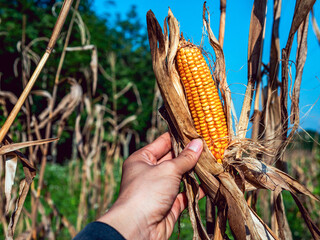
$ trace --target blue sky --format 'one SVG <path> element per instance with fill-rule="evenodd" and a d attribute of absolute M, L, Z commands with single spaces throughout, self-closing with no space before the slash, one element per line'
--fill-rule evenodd
<path fill-rule="evenodd" d="M 225 39 L 223 47 L 226 61 L 227 80 L 231 90 L 234 103 L 239 118 L 246 82 L 247 84 L 247 46 L 251 12 L 253 0 L 247 1 L 234 1 L 227 1 Z M 116 5 L 112 6 L 104 4 L 105 0 L 95 0 L 94 5 L 94 9 L 102 18 L 106 12 L 111 13 L 111 18 L 118 12 L 124 17 L 132 5 L 136 5 L 138 15 L 141 19 L 141 22 L 146 25 L 146 12 L 151 9 L 154 13 L 160 24 L 163 24 L 164 19 L 167 15 L 169 6 L 173 13 L 180 23 L 180 29 L 186 37 L 196 44 L 200 44 L 202 33 L 202 11 L 203 1 L 186 0 L 182 1 L 166 0 L 157 1 L 143 0 L 116 0 Z M 311 21 L 309 21 L 308 46 L 308 52 L 302 80 L 300 96 L 300 124 L 302 128 L 320 131 L 320 100 L 317 102 L 320 96 L 320 46 L 317 41 L 311 25 Z M 285 46 L 291 24 L 295 2 L 294 0 L 282 1 L 282 10 L 280 24 L 280 45 L 281 49 Z M 269 63 L 269 51 L 271 43 L 272 16 L 273 14 L 273 1 L 268 1 L 267 18 L 263 57 L 262 62 Z M 219 7 L 219 1 L 206 1 L 211 15 L 211 26 L 214 33 L 218 38 L 220 12 Z M 314 11 L 318 24 L 320 24 L 320 2 L 316 1 Z M 291 52 L 290 60 L 295 61 L 296 39 Z M 205 41 L 205 50 L 213 53 L 212 49 L 209 44 Z M 292 66 L 293 78 L 295 73 L 294 65 Z"/>

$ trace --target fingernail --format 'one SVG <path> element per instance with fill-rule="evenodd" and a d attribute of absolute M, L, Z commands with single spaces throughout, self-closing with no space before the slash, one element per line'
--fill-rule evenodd
<path fill-rule="evenodd" d="M 195 139 L 193 140 L 188 144 L 187 149 L 189 149 L 195 152 L 199 152 L 201 150 L 202 146 L 202 144 L 203 144 L 201 139 Z"/>

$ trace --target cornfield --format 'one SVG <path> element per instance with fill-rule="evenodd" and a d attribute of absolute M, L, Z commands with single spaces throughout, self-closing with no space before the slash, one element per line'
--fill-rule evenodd
<path fill-rule="evenodd" d="M 320 44 L 320 32 L 313 13 L 314 0 L 306 1 L 297 0 L 285 49 L 280 50 L 279 41 L 279 19 L 281 15 L 281 1 L 274 0 L 270 58 L 267 68 L 262 61 L 267 5 L 267 1 L 254 1 L 251 16 L 248 44 L 248 78 L 240 118 L 237 117 L 227 78 L 226 67 L 223 50 L 226 12 L 226 0 L 220 0 L 219 39 L 214 36 L 210 22 L 210 15 L 205 2 L 203 6 L 203 26 L 213 51 L 209 52 L 185 39 L 182 35 L 189 29 L 180 29 L 180 25 L 170 8 L 162 28 L 151 9 L 147 14 L 147 28 L 153 69 L 156 81 L 149 93 L 153 95 L 152 112 L 145 142 L 150 142 L 168 129 L 172 137 L 176 156 L 193 138 L 202 138 L 205 144 L 201 157 L 194 170 L 183 176 L 183 190 L 187 193 L 188 211 L 194 239 L 294 239 L 288 222 L 283 194 L 284 190 L 289 193 L 314 239 L 320 239 L 320 215 L 311 213 L 319 208 L 319 197 L 314 193 L 315 187 L 319 185 L 316 156 L 319 143 L 318 135 L 313 138 L 313 161 L 307 162 L 302 151 L 288 152 L 291 143 L 295 142 L 300 122 L 299 102 L 301 81 L 307 53 L 307 35 L 309 28 L 309 17 L 312 16 L 312 26 Z M 142 144 L 141 135 L 131 127 L 143 111 L 143 102 L 138 88 L 132 80 L 120 89 L 117 84 L 117 64 L 123 60 L 113 50 L 106 55 L 108 66 L 103 66 L 98 62 L 98 48 L 90 42 L 90 33 L 78 10 L 80 1 L 65 0 L 62 6 L 57 3 L 53 7 L 54 11 L 61 6 L 60 12 L 50 38 L 40 37 L 27 45 L 22 34 L 21 44 L 20 69 L 15 66 L 15 71 L 22 75 L 23 91 L 19 97 L 8 91 L 0 91 L 0 101 L 2 113 L 6 120 L 0 130 L 0 194 L 0 215 L 2 230 L 7 239 L 59 239 L 61 231 L 72 238 L 88 223 L 104 213 L 111 205 L 117 194 L 122 162 L 137 148 Z M 49 158 L 55 160 L 59 154 L 58 141 L 66 132 L 70 132 L 71 156 L 67 165 L 69 181 L 65 191 L 77 198 L 77 214 L 72 218 L 60 210 L 46 184 L 46 170 Z M 90 64 L 83 70 L 85 79 L 62 76 L 66 55 L 75 52 L 79 54 L 90 53 Z M 41 72 L 46 71 L 45 63 L 50 57 L 57 41 L 63 39 L 63 45 L 52 89 L 47 87 L 45 78 L 39 78 Z M 136 107 L 133 113 L 124 116 L 119 101 L 129 95 Z M 298 42 L 295 64 L 295 76 L 291 75 L 289 60 L 295 35 Z M 41 58 L 32 51 L 33 44 L 39 41 L 47 41 L 48 45 Z M 97 95 L 99 77 L 109 84 L 112 94 Z M 81 42 L 79 46 L 70 45 L 75 24 L 80 30 Z M 199 185 L 206 190 L 205 216 L 199 205 Z M 32 107 L 39 98 L 46 103 L 38 114 L 33 114 Z M 36 81 L 43 82 L 43 90 L 31 90 Z M 68 89 L 69 93 L 60 99 L 58 93 L 60 89 Z M 286 159 L 290 159 L 293 176 L 289 175 Z M 304 167 L 312 169 L 309 175 L 304 174 Z M 31 62 L 36 62 L 37 66 L 32 74 Z M 268 79 L 265 86 L 262 81 L 263 77 Z M 68 26 L 63 25 L 69 15 Z M 18 129 L 19 124 L 23 126 L 23 131 Z M 194 90 L 196 85 L 204 88 Z M 211 54 L 215 55 L 215 59 L 210 59 Z M 22 25 L 25 30 L 25 19 Z M 82 80 L 86 86 L 84 90 Z"/>

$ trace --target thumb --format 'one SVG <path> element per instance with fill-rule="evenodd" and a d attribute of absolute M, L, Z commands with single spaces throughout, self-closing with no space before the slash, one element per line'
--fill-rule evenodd
<path fill-rule="evenodd" d="M 176 169 L 179 174 L 182 175 L 186 172 L 192 169 L 196 164 L 201 154 L 203 147 L 203 141 L 200 139 L 195 139 L 191 141 L 179 155 L 177 158 L 173 159 L 174 164 L 176 165 Z"/>

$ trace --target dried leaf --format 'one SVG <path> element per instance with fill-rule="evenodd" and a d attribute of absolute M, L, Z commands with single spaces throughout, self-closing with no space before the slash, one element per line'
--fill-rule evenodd
<path fill-rule="evenodd" d="M 270 190 L 274 191 L 277 187 L 281 187 L 283 190 L 287 190 L 294 193 L 299 193 L 304 194 L 315 200 L 320 201 L 320 199 L 313 194 L 304 186 L 287 174 L 279 169 L 257 160 L 252 158 L 245 158 L 244 162 L 238 163 L 230 163 L 235 166 L 239 171 L 242 171 L 247 181 L 257 187 L 263 187 Z M 246 188 L 247 191 L 252 190 Z"/>
<path fill-rule="evenodd" d="M 136 97 L 136 102 L 137 100 L 138 107 L 136 111 L 136 114 L 139 114 L 142 110 L 142 102 L 140 96 L 140 94 L 136 85 L 134 83 L 132 87 L 134 93 Z"/>
<path fill-rule="evenodd" d="M 217 219 L 219 218 L 216 218 L 215 204 L 213 202 L 208 196 L 206 199 L 206 216 L 205 214 L 206 222 L 206 230 L 210 238 L 214 235 L 215 229 L 215 222 L 220 220 Z M 225 219 L 227 219 L 226 216 Z M 219 227 L 218 229 L 220 229 Z"/>
<path fill-rule="evenodd" d="M 85 108 L 87 112 L 87 116 L 85 124 L 83 128 L 82 133 L 84 135 L 89 132 L 90 132 L 90 130 L 93 120 L 93 112 L 91 104 L 91 102 L 87 96 L 86 98 L 85 96 L 84 101 Z"/>
<path fill-rule="evenodd" d="M 0 91 L 0 98 L 4 98 L 9 100 L 11 104 L 15 105 L 18 99 L 17 98 L 12 92 L 6 91 Z M 26 109 L 24 106 L 21 108 L 24 113 L 26 113 Z"/>
<path fill-rule="evenodd" d="M 238 170 L 242 172 L 246 180 L 247 181 L 253 185 L 259 188 L 265 188 L 274 191 L 279 187 L 283 189 L 291 191 L 289 186 L 284 179 L 282 179 L 280 175 L 274 170 L 266 164 L 253 158 L 245 158 L 243 162 L 239 162 L 232 163 Z"/>
<path fill-rule="evenodd" d="M 250 210 L 251 216 L 258 232 L 262 239 L 274 240 L 278 240 L 278 237 L 272 231 L 268 226 L 268 225 L 264 223 L 260 217 L 251 209 Z"/>
<path fill-rule="evenodd" d="M 217 212 L 215 221 L 214 232 L 213 240 L 221 240 L 228 239 L 227 235 L 226 234 L 227 214 L 228 210 L 227 204 L 224 198 L 220 195 L 219 194 L 219 199 L 216 201 L 215 201 L 217 208 Z"/>
<path fill-rule="evenodd" d="M 271 148 L 278 149 L 279 138 L 282 138 L 277 133 L 280 129 L 281 124 L 280 121 L 280 103 L 278 93 L 279 82 L 278 80 L 280 61 L 280 49 L 279 28 L 281 13 L 281 8 L 282 0 L 275 0 L 273 6 L 273 20 L 272 33 L 270 55 L 270 64 L 268 85 L 264 89 L 262 97 L 262 103 L 263 107 L 261 116 L 260 127 L 259 131 L 264 133 L 264 137 L 269 143 Z M 274 157 L 264 157 L 264 161 L 270 165 L 275 159 Z"/>
<path fill-rule="evenodd" d="M 60 124 L 62 124 L 65 119 L 72 113 L 76 106 L 80 103 L 82 96 L 82 89 L 80 85 L 73 79 L 69 79 L 69 80 L 71 84 L 70 93 L 69 93 L 65 96 L 63 98 L 59 103 L 57 107 L 54 110 L 51 116 L 46 118 L 47 119 L 41 119 L 42 121 L 39 125 L 39 129 L 42 129 L 48 122 L 53 120 L 55 118 L 60 114 L 62 115 L 60 118 Z"/>
<path fill-rule="evenodd" d="M 88 44 L 88 45 L 81 46 L 71 47 L 70 46 L 66 48 L 66 51 L 74 52 L 75 51 L 82 51 L 93 50 L 95 47 L 95 45 Z"/>
<path fill-rule="evenodd" d="M 132 81 L 131 83 L 130 81 L 123 89 L 116 94 L 115 94 L 114 98 L 117 99 L 121 97 L 123 95 L 128 91 L 130 90 L 130 89 L 133 85 Z"/>
<path fill-rule="evenodd" d="M 246 181 L 245 182 L 245 190 L 248 192 L 253 191 L 259 189 L 250 183 Z"/>
<path fill-rule="evenodd" d="M 313 6 L 315 2 L 315 0 L 296 0 L 295 11 L 294 9 L 294 14 L 288 38 L 291 39 L 298 29 L 303 21 L 307 18 L 308 13 L 311 11 Z M 287 45 L 289 43 L 289 39 L 288 41 Z"/>
<path fill-rule="evenodd" d="M 228 219 L 231 230 L 237 235 L 237 239 L 261 239 L 253 222 L 249 208 L 244 198 L 243 194 L 235 183 L 231 176 L 227 172 L 221 173 L 218 177 L 221 182 L 220 192 L 226 200 L 228 207 Z"/>
<path fill-rule="evenodd" d="M 271 88 L 271 92 L 272 91 L 277 88 L 277 82 L 276 80 L 278 76 L 280 56 L 280 47 L 279 32 L 279 28 L 281 12 L 281 4 L 282 0 L 276 0 L 274 1 L 273 10 L 273 16 L 272 37 L 271 41 L 270 58 L 270 81 L 269 79 L 268 84 Z M 270 96 L 270 93 L 267 95 Z"/>
<path fill-rule="evenodd" d="M 5 212 L 8 213 L 9 205 L 10 204 L 12 187 L 14 183 L 15 173 L 16 175 L 17 160 L 17 156 L 15 155 L 8 155 L 6 156 L 5 169 L 5 189 L 6 201 Z"/>
<path fill-rule="evenodd" d="M 6 145 L 2 145 L 4 146 L 0 147 L 0 155 L 3 155 L 8 153 L 13 152 L 20 149 L 32 146 L 40 145 L 49 143 L 58 140 L 58 138 L 52 138 L 48 139 L 44 139 L 32 141 L 30 141 L 19 143 L 13 143 Z"/>
<path fill-rule="evenodd" d="M 117 122 L 112 118 L 111 117 L 107 117 L 106 120 L 108 122 L 115 128 L 117 126 Z"/>
<path fill-rule="evenodd" d="M 7 98 L 10 102 L 11 104 L 15 105 L 18 99 L 17 98 L 12 92 L 6 91 L 0 91 L 0 97 L 3 98 Z"/>
<path fill-rule="evenodd" d="M 130 116 L 124 119 L 121 123 L 116 126 L 116 127 L 119 131 L 121 129 L 131 122 L 135 121 L 137 118 L 137 116 L 135 115 L 131 115 L 133 116 Z"/>
<path fill-rule="evenodd" d="M 306 18 L 302 23 L 297 34 L 298 44 L 296 56 L 296 74 L 294 83 L 292 96 L 291 101 L 292 101 L 291 106 L 291 123 L 295 125 L 291 131 L 296 132 L 294 131 L 298 128 L 299 122 L 299 105 L 300 89 L 303 71 L 307 55 L 307 43 L 308 27 L 309 13 Z"/>
<path fill-rule="evenodd" d="M 320 199 L 309 191 L 308 189 L 290 176 L 284 172 L 274 167 L 270 166 L 269 167 L 274 171 L 281 176 L 281 178 L 285 180 L 286 182 L 290 187 L 290 192 L 295 193 L 293 194 L 300 193 L 306 195 L 313 199 L 313 200 L 320 201 Z"/>
<path fill-rule="evenodd" d="M 60 137 L 64 129 L 66 121 L 68 118 L 73 112 L 76 107 L 80 104 L 82 97 L 82 89 L 80 85 L 75 81 L 71 81 L 71 89 L 70 93 L 66 96 L 64 97 L 55 110 L 52 115 L 54 117 L 55 113 L 61 111 L 62 115 L 59 120 L 57 133 L 57 137 Z M 57 142 L 56 141 L 53 145 L 53 149 L 56 149 Z M 63 101 L 66 100 L 65 102 Z"/>
<path fill-rule="evenodd" d="M 320 30 L 316 20 L 314 16 L 314 13 L 312 8 L 311 13 L 312 19 L 311 23 L 312 23 L 313 30 L 317 38 L 319 45 L 320 43 Z"/>
<path fill-rule="evenodd" d="M 314 239 L 320 239 L 320 230 L 313 222 L 308 212 L 298 198 L 294 193 L 291 193 L 291 194 L 295 201 L 309 229 Z"/>
<path fill-rule="evenodd" d="M 82 136 L 80 128 L 80 122 L 81 118 L 80 114 L 78 114 L 76 119 L 75 128 L 75 132 L 76 140 L 77 144 L 76 144 L 82 158 L 83 159 L 85 159 L 85 156 L 83 148 L 83 143 Z"/>
<path fill-rule="evenodd" d="M 187 198 L 188 200 L 188 207 L 190 219 L 194 231 L 193 236 L 193 240 L 207 239 L 208 240 L 210 239 L 206 232 L 204 227 L 201 221 L 201 219 L 198 207 L 199 189 L 199 185 L 196 178 L 195 178 L 194 174 L 190 173 L 189 174 L 184 176 L 183 180 L 185 185 Z"/>
<path fill-rule="evenodd" d="M 98 53 L 96 47 L 94 47 L 92 51 L 91 60 L 90 65 L 93 76 L 93 85 L 92 90 L 94 96 L 96 91 L 97 86 L 98 76 Z"/>
<path fill-rule="evenodd" d="M 274 213 L 272 217 L 272 228 L 274 232 L 276 232 L 280 239 L 286 239 L 291 240 L 292 238 L 292 234 L 290 229 L 288 223 L 285 212 L 282 195 L 281 194 L 281 190 L 279 186 L 272 194 L 273 202 L 273 209 Z"/>
<path fill-rule="evenodd" d="M 22 162 L 26 179 L 28 183 L 31 182 L 35 175 L 36 170 L 33 165 L 28 160 L 19 150 L 15 150 L 14 153 Z M 13 142 L 10 137 L 6 136 L 4 140 L 5 144 L 4 146 L 10 145 L 14 143 Z"/>
<path fill-rule="evenodd" d="M 288 67 L 288 63 L 289 59 L 294 36 L 301 24 L 306 18 L 308 14 L 312 8 L 316 0 L 296 0 L 295 10 L 287 42 L 285 47 L 282 52 L 282 64 L 281 77 L 282 77 L 280 98 L 281 108 L 281 126 L 283 130 L 282 133 L 282 140 L 284 144 L 282 144 L 279 150 L 279 156 L 281 157 L 286 147 L 289 142 L 291 142 L 287 140 L 288 124 Z M 295 131 L 291 131 L 289 136 L 289 140 L 291 140 Z M 295 129 L 297 128 L 297 124 L 295 124 Z"/>
<path fill-rule="evenodd" d="M 267 4 L 267 0 L 255 0 L 253 4 L 251 15 L 249 35 L 248 44 L 248 81 L 244 100 L 240 117 L 237 131 L 237 135 L 241 138 L 245 138 L 247 131 L 252 100 L 255 87 L 256 83 L 260 81 L 262 52 L 263 48 L 263 44 L 265 31 L 265 27 Z"/>
<path fill-rule="evenodd" d="M 6 235 L 6 240 L 10 240 L 13 239 L 15 229 L 24 203 L 31 184 L 27 183 L 26 179 L 22 179 L 19 186 L 19 196 L 16 202 L 16 206 L 14 212 L 12 213 L 8 227 L 7 236 Z"/>

